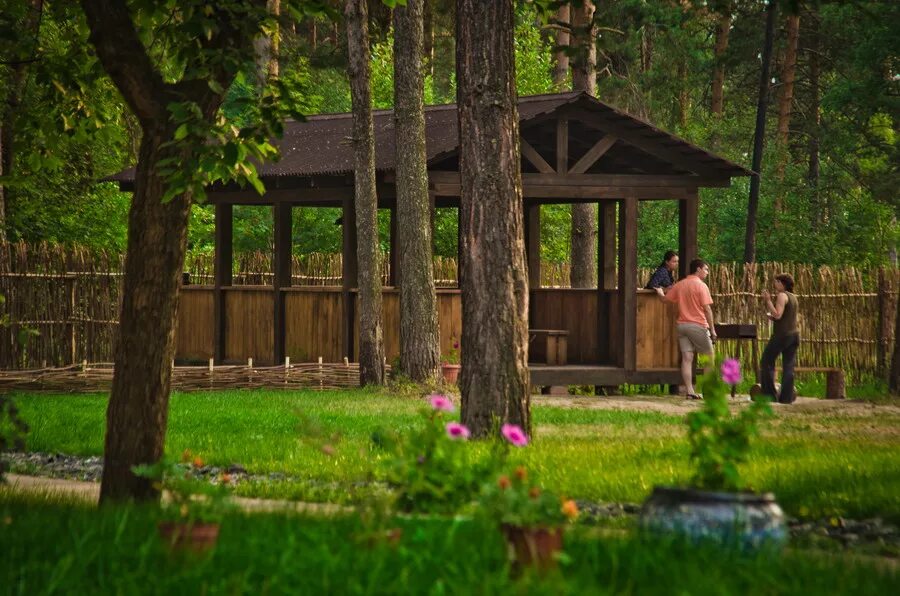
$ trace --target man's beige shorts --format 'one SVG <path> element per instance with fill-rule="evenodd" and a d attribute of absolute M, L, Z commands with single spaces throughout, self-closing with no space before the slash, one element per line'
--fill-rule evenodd
<path fill-rule="evenodd" d="M 712 343 L 708 329 L 692 323 L 679 323 L 677 326 L 677 332 L 680 349 L 682 353 L 689 352 L 708 354 L 713 353 L 713 348 Z"/>

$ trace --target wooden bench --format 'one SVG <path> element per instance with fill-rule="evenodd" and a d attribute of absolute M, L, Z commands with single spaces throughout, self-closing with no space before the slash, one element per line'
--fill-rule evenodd
<path fill-rule="evenodd" d="M 826 373 L 826 386 L 825 399 L 842 399 L 846 398 L 845 377 L 843 370 L 838 368 L 830 367 L 795 367 L 795 373 Z M 761 388 L 758 383 L 751 390 L 751 395 L 756 395 L 761 393 Z M 776 381 L 781 373 L 781 369 L 776 369 Z"/>
<path fill-rule="evenodd" d="M 549 365 L 567 365 L 567 345 L 569 332 L 565 330 L 541 329 L 529 329 L 529 361 L 534 362 L 540 362 Z"/>

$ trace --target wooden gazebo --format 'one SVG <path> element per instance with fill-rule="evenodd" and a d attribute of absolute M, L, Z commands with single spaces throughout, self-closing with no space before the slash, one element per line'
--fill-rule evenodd
<path fill-rule="evenodd" d="M 697 254 L 698 188 L 729 186 L 731 177 L 751 175 L 749 171 L 582 93 L 564 93 L 520 98 L 519 104 L 527 256 L 530 284 L 530 328 L 568 331 L 566 365 L 534 364 L 531 369 L 532 385 L 613 385 L 625 383 L 676 383 L 680 380 L 673 310 L 637 285 L 638 200 L 677 200 L 679 205 L 679 243 L 682 271 Z M 294 362 L 355 360 L 357 319 L 354 308 L 357 278 L 352 149 L 349 144 L 351 114 L 316 115 L 303 122 L 288 122 L 280 144 L 281 160 L 259 168 L 267 190 L 262 197 L 252 190 L 227 187 L 209 189 L 209 201 L 215 205 L 215 285 L 186 287 L 182 290 L 176 343 L 177 359 L 234 362 L 282 363 L 287 355 Z M 541 288 L 540 281 L 540 204 L 597 202 L 599 206 L 598 287 L 593 289 Z M 343 282 L 341 287 L 291 286 L 292 206 L 343 207 Z M 270 286 L 232 286 L 232 206 L 237 205 L 271 205 L 274 212 L 274 283 Z M 459 207 L 457 108 L 452 104 L 425 108 L 430 195 L 436 207 Z M 399 258 L 394 243 L 396 197 L 394 185 L 395 140 L 392 111 L 376 111 L 375 115 L 376 163 L 379 207 L 391 210 L 391 260 Z M 438 299 L 442 352 L 446 353 L 453 339 L 461 336 L 461 298 L 459 289 L 438 289 Z M 384 289 L 385 354 L 389 361 L 399 353 L 399 291 L 393 262 L 390 285 Z M 133 170 L 115 176 L 124 191 L 132 188 Z"/>

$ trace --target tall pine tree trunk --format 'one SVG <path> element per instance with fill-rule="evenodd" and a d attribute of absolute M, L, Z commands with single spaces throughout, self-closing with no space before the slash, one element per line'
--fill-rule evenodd
<path fill-rule="evenodd" d="M 561 90 L 567 81 L 570 66 L 569 61 L 569 56 L 566 50 L 570 44 L 570 29 L 571 25 L 570 14 L 570 6 L 566 4 L 559 7 L 556 15 L 557 25 L 555 40 L 555 45 L 557 48 L 555 52 L 555 60 L 553 74 L 553 79 L 554 85 Z"/>
<path fill-rule="evenodd" d="M 358 268 L 359 360 L 361 385 L 381 385 L 384 381 L 384 357 L 382 315 L 381 256 L 378 241 L 378 234 L 374 136 L 373 125 L 367 5 L 366 0 L 347 0 L 344 9 L 346 23 L 352 108 L 353 112 L 352 142 L 354 150 L 355 177 L 355 209 L 356 213 Z"/>
<path fill-rule="evenodd" d="M 711 93 L 711 113 L 718 116 L 722 116 L 724 112 L 724 88 L 725 74 L 724 57 L 728 47 L 730 29 L 731 27 L 731 14 L 723 14 L 718 17 L 717 21 L 714 50 L 714 68 Z"/>
<path fill-rule="evenodd" d="M 774 37 L 775 22 L 777 11 L 777 0 L 769 0 L 767 11 L 766 26 L 762 56 L 761 73 L 758 94 L 758 101 L 752 164 L 753 175 L 751 176 L 745 236 L 744 263 L 756 262 L 756 232 L 761 172 L 765 133 L 766 114 L 768 105 L 770 68 Z"/>
<path fill-rule="evenodd" d="M 570 275 L 570 285 L 574 288 L 588 288 L 596 286 L 597 217 L 596 203 L 578 203 L 572 205 Z M 573 89 L 595 96 L 597 88 L 596 75 L 596 59 L 595 27 L 593 22 L 594 6 L 592 0 L 585 0 L 581 7 L 573 6 L 572 12 L 574 43 L 577 49 L 573 66 Z"/>
<path fill-rule="evenodd" d="M 395 108 L 397 225 L 398 239 L 397 248 L 400 252 L 400 359 L 402 372 L 415 382 L 435 381 L 440 371 L 439 335 L 436 295 L 433 274 L 431 217 L 426 158 L 423 73 L 422 63 L 423 47 L 423 0 L 408 0 L 405 7 L 398 5 L 394 10 L 394 86 Z"/>
<path fill-rule="evenodd" d="M 813 190 L 815 199 L 813 211 L 813 221 L 814 227 L 818 227 L 824 221 L 825 207 L 822 203 L 819 191 L 819 155 L 821 115 L 820 106 L 821 101 L 820 96 L 820 54 L 819 15 L 814 12 L 809 20 L 809 83 L 810 97 L 808 113 L 808 162 L 807 183 Z"/>
<path fill-rule="evenodd" d="M 796 73 L 797 55 L 799 36 L 799 27 L 800 19 L 799 15 L 788 15 L 787 20 L 787 31 L 785 52 L 781 75 L 781 89 L 777 128 L 777 136 L 779 145 L 784 149 L 788 139 Z"/>
<path fill-rule="evenodd" d="M 518 424 L 528 431 L 530 427 L 530 396 L 527 363 L 528 278 L 525 260 L 523 212 L 513 41 L 514 0 L 457 0 L 457 93 L 460 147 L 463 332 L 460 386 L 462 395 L 462 420 L 476 436 L 487 436 L 493 429 L 494 421 Z"/>

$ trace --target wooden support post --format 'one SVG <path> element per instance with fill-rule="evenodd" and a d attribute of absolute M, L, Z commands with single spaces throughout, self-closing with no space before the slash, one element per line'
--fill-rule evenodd
<path fill-rule="evenodd" d="M 67 278 L 67 281 L 71 282 L 68 288 L 68 304 L 67 323 L 66 327 L 69 356 L 67 364 L 75 364 L 77 356 L 77 348 L 75 324 L 76 294 L 76 289 L 77 277 Z"/>
<path fill-rule="evenodd" d="M 540 249 L 541 243 L 540 232 L 541 228 L 540 211 L 540 205 L 527 205 L 524 213 L 525 221 L 525 237 L 526 259 L 528 269 L 529 283 L 529 289 L 541 288 L 541 270 Z"/>
<path fill-rule="evenodd" d="M 346 357 L 352 358 L 354 347 L 354 324 L 355 320 L 354 297 L 351 290 L 358 286 L 357 241 L 355 202 L 353 197 L 344 197 L 342 207 L 342 288 L 343 318 L 343 343 L 342 350 Z"/>
<path fill-rule="evenodd" d="M 225 333 L 226 325 L 225 296 L 224 287 L 232 286 L 233 236 L 233 204 L 217 203 L 215 207 L 215 245 L 214 268 L 214 361 L 221 364 L 224 360 L 226 355 L 225 345 L 226 341 Z"/>
<path fill-rule="evenodd" d="M 633 197 L 628 197 L 620 201 L 619 232 L 619 317 L 621 344 L 620 365 L 627 371 L 634 371 L 636 367 L 636 305 L 637 241 L 637 199 Z"/>
<path fill-rule="evenodd" d="M 562 114 L 557 121 L 556 136 L 556 172 L 559 174 L 568 174 L 568 151 L 569 131 L 568 120 L 566 116 Z"/>
<path fill-rule="evenodd" d="M 274 228 L 274 273 L 273 277 L 274 305 L 274 364 L 284 360 L 286 351 L 285 340 L 286 335 L 285 312 L 285 294 L 282 289 L 291 287 L 292 259 L 292 211 L 290 203 L 279 202 L 273 206 Z"/>
<path fill-rule="evenodd" d="M 679 277 L 682 279 L 690 273 L 689 268 L 690 262 L 698 257 L 697 241 L 698 229 L 698 197 L 696 189 L 688 192 L 684 199 L 679 200 Z"/>
<path fill-rule="evenodd" d="M 399 287 L 400 283 L 400 264 L 401 254 L 397 247 L 397 238 L 398 208 L 397 210 L 396 200 L 390 208 L 390 215 L 389 262 L 389 276 L 388 285 L 394 287 Z"/>
<path fill-rule="evenodd" d="M 610 352 L 610 337 L 613 330 L 610 326 L 610 298 L 609 291 L 614 290 L 617 282 L 616 263 L 616 201 L 603 201 L 598 204 L 598 264 L 597 311 L 598 346 L 598 361 L 602 364 L 608 364 L 614 360 Z"/>
<path fill-rule="evenodd" d="M 464 240 L 462 234 L 461 209 L 457 207 L 457 284 L 457 288 L 462 288 Z"/>

